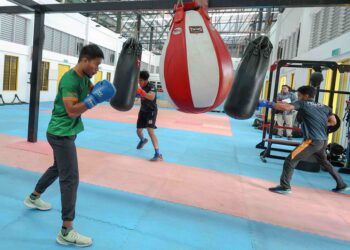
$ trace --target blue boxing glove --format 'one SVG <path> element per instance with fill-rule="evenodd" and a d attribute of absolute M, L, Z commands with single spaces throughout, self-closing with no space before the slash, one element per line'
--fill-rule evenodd
<path fill-rule="evenodd" d="M 272 102 L 270 102 L 267 100 L 262 100 L 260 101 L 259 102 L 258 107 L 261 107 L 274 108 L 276 103 Z"/>
<path fill-rule="evenodd" d="M 98 104 L 111 99 L 115 94 L 116 90 L 112 83 L 106 80 L 104 80 L 97 83 L 96 84 L 89 95 L 84 99 L 84 103 L 87 108 L 90 109 L 97 105 Z"/>

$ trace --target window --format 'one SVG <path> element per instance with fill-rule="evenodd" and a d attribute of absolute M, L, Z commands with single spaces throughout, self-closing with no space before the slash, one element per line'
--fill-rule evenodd
<path fill-rule="evenodd" d="M 115 61 L 115 56 L 116 55 L 112 54 L 110 56 L 110 64 L 113 65 Z"/>
<path fill-rule="evenodd" d="M 102 51 L 104 55 L 104 63 L 110 65 L 114 65 L 115 61 L 115 51 L 108 49 L 100 45 L 96 44 Z M 89 44 L 93 44 L 95 43 L 91 43 Z"/>
<path fill-rule="evenodd" d="M 61 40 L 60 45 L 61 45 L 60 49 L 60 53 L 63 54 L 68 55 L 69 49 L 69 37 L 70 35 L 66 33 L 62 33 L 61 36 Z"/>
<path fill-rule="evenodd" d="M 143 70 L 148 70 L 148 64 L 143 62 L 141 62 L 141 66 L 140 69 Z"/>
<path fill-rule="evenodd" d="M 47 50 L 66 55 L 77 56 L 80 54 L 81 48 L 82 50 L 84 40 L 82 39 L 61 31 L 45 26 L 44 28 L 45 34 L 44 45 L 44 49 Z"/>
<path fill-rule="evenodd" d="M 279 42 L 277 52 L 277 60 L 278 60 L 282 59 L 283 55 L 283 40 Z"/>
<path fill-rule="evenodd" d="M 292 90 L 294 87 L 295 73 L 293 73 L 292 72 L 291 77 L 290 86 Z"/>
<path fill-rule="evenodd" d="M 280 79 L 279 91 L 283 90 L 282 89 L 282 86 L 285 85 L 286 85 L 287 80 L 287 76 L 281 76 Z"/>
<path fill-rule="evenodd" d="M 76 45 L 76 55 L 80 55 L 80 53 L 83 47 L 84 46 L 82 42 L 77 42 Z"/>
<path fill-rule="evenodd" d="M 14 30 L 14 38 L 13 42 L 25 45 L 27 41 L 27 19 L 24 18 L 16 15 L 15 17 Z"/>
<path fill-rule="evenodd" d="M 299 39 L 300 31 L 300 27 L 298 27 L 298 29 L 294 32 L 293 32 L 285 39 L 280 40 L 278 44 L 277 53 L 277 60 L 284 59 L 290 59 L 296 57 L 298 53 Z"/>
<path fill-rule="evenodd" d="M 103 75 L 102 71 L 97 71 L 97 72 L 94 77 L 94 84 L 95 84 L 100 81 L 101 81 L 103 76 L 101 75 Z"/>
<path fill-rule="evenodd" d="M 106 77 L 108 81 L 111 81 L 111 73 L 109 72 L 107 72 L 107 76 Z"/>
<path fill-rule="evenodd" d="M 300 23 L 299 28 L 297 32 L 297 39 L 296 44 L 295 57 L 298 56 L 299 47 L 300 39 L 300 33 L 301 27 L 300 29 L 301 25 Z"/>
<path fill-rule="evenodd" d="M 27 31 L 27 23 L 28 23 L 27 19 L 17 15 L 13 15 L 1 14 L 0 17 L 0 39 L 3 40 L 7 41 L 21 44 L 25 45 L 27 41 L 28 32 Z"/>
<path fill-rule="evenodd" d="M 41 67 L 41 91 L 48 91 L 49 85 L 49 71 L 50 63 L 48 62 L 42 62 Z"/>
<path fill-rule="evenodd" d="M 269 84 L 269 80 L 267 80 L 265 81 L 264 94 L 264 99 L 267 100 L 268 98 L 268 92 Z"/>
<path fill-rule="evenodd" d="M 45 34 L 44 43 L 44 49 L 46 50 L 53 51 L 53 34 L 54 32 L 52 28 L 45 26 L 44 29 Z"/>
<path fill-rule="evenodd" d="M 53 52 L 60 53 L 61 51 L 61 38 L 62 32 L 58 31 L 59 30 L 54 30 L 53 35 Z"/>
<path fill-rule="evenodd" d="M 310 82 L 311 74 L 313 73 L 313 69 L 308 69 L 308 79 L 306 84 L 309 86 L 310 86 Z"/>
<path fill-rule="evenodd" d="M 350 7 L 326 7 L 328 8 L 323 8 L 312 16 L 312 21 L 310 37 L 311 36 L 309 48 L 312 49 L 321 45 L 335 38 L 344 34 L 350 30 Z"/>
<path fill-rule="evenodd" d="M 332 109 L 333 113 L 337 113 L 337 108 L 338 98 L 339 94 L 334 94 L 333 103 L 330 103 L 330 93 L 324 93 L 323 98 L 323 104 L 327 105 L 328 106 L 332 106 Z M 325 85 L 324 89 L 329 90 L 331 90 L 332 85 L 333 71 L 330 69 L 329 68 L 326 72 Z M 334 88 L 335 91 L 338 91 L 340 86 L 340 73 L 339 75 L 336 71 L 336 80 Z M 328 143 L 329 143 L 333 142 L 333 138 L 334 134 L 332 133 L 330 133 L 328 139 Z"/>
<path fill-rule="evenodd" d="M 287 59 L 287 40 L 285 39 L 283 40 L 282 41 L 283 52 L 282 55 L 282 59 Z"/>
<path fill-rule="evenodd" d="M 12 42 L 14 37 L 14 28 L 15 16 L 13 15 L 1 15 L 1 27 L 0 36 L 1 40 Z"/>
<path fill-rule="evenodd" d="M 6 91 L 16 91 L 17 89 L 17 84 L 18 64 L 18 57 L 5 55 L 4 71 L 3 90 Z"/>
<path fill-rule="evenodd" d="M 76 56 L 76 42 L 78 38 L 75 37 L 71 35 L 69 37 L 68 55 L 75 56 Z"/>
<path fill-rule="evenodd" d="M 293 58 L 297 56 L 297 52 L 298 48 L 297 49 L 298 43 L 298 35 L 299 31 L 296 31 L 295 33 L 294 31 L 291 37 L 291 53 L 290 58 Z"/>
<path fill-rule="evenodd" d="M 291 59 L 292 50 L 291 46 L 292 48 L 292 38 L 290 35 L 286 40 L 286 53 L 285 58 L 287 59 Z"/>

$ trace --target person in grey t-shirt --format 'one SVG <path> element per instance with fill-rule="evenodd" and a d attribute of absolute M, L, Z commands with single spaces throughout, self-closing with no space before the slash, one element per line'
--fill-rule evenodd
<path fill-rule="evenodd" d="M 286 127 L 293 127 L 293 111 L 277 111 L 276 114 L 276 119 L 278 126 L 284 126 L 284 122 Z M 288 103 L 292 103 L 296 101 L 296 97 L 294 93 L 290 92 L 290 87 L 287 85 L 283 85 L 282 88 L 281 92 L 277 95 L 277 101 L 280 102 Z M 288 140 L 292 140 L 292 130 L 288 129 L 287 128 L 286 133 Z M 278 128 L 278 137 L 282 137 L 283 135 L 283 130 L 285 129 Z"/>
<path fill-rule="evenodd" d="M 284 194 L 291 193 L 290 181 L 291 181 L 294 169 L 301 160 L 305 160 L 313 155 L 322 167 L 328 171 L 335 180 L 337 184 L 336 188 L 331 190 L 335 192 L 343 192 L 347 190 L 347 186 L 339 174 L 327 159 L 326 153 L 326 149 L 328 142 L 327 127 L 336 125 L 337 121 L 330 108 L 313 100 L 316 92 L 315 88 L 308 86 L 303 86 L 298 89 L 298 101 L 291 104 L 279 102 L 280 103 L 269 103 L 263 100 L 259 105 L 273 108 L 277 110 L 286 111 L 297 110 L 301 112 L 302 122 L 302 129 L 304 136 L 304 140 L 297 148 L 296 147 L 286 159 L 283 166 L 283 171 L 280 180 L 280 185 L 268 189 L 271 191 Z"/>

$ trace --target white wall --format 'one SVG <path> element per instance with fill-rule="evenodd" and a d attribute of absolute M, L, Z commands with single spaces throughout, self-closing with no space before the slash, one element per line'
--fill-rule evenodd
<path fill-rule="evenodd" d="M 143 50 L 142 52 L 142 56 L 141 61 L 146 63 L 149 64 L 156 66 L 159 66 L 160 56 L 154 54 L 149 52 L 148 50 Z"/>
<path fill-rule="evenodd" d="M 274 47 L 273 52 L 271 58 L 272 61 L 276 61 L 277 57 L 277 54 L 278 44 L 280 40 L 288 38 L 291 34 L 297 30 L 298 30 L 304 11 L 305 8 L 296 8 L 294 9 L 286 9 L 283 14 L 279 14 L 277 23 L 271 28 L 270 35 L 270 39 Z"/>
<path fill-rule="evenodd" d="M 300 37 L 297 57 L 289 58 L 295 60 L 333 61 L 337 61 L 350 58 L 350 48 L 349 44 L 350 40 L 350 32 L 344 34 L 320 46 L 310 50 L 309 48 L 311 36 L 312 20 L 313 14 L 321 10 L 323 8 L 296 8 L 294 9 L 286 9 L 284 13 L 278 16 L 278 20 L 271 30 L 269 36 L 274 48 L 271 58 L 271 63 L 277 60 L 277 56 L 278 42 L 283 39 L 285 39 L 298 29 L 300 24 Z M 281 75 L 287 76 L 287 83 L 289 83 L 291 78 L 291 74 L 295 72 L 295 87 L 303 85 L 307 83 L 308 73 L 306 69 L 282 68 Z M 340 56 L 334 57 L 332 55 L 332 51 L 339 48 L 341 52 Z M 268 74 L 265 78 L 268 79 Z"/>

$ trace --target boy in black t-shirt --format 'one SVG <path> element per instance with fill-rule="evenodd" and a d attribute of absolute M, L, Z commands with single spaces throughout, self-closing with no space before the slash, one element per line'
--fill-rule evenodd
<path fill-rule="evenodd" d="M 148 81 L 149 77 L 149 73 L 146 71 L 140 71 L 139 83 L 140 87 L 137 90 L 137 94 L 141 95 L 141 107 L 138 115 L 137 126 L 137 134 L 140 139 L 140 141 L 137 146 L 137 149 L 142 149 L 143 147 L 148 141 L 143 135 L 143 129 L 146 128 L 149 135 L 152 141 L 155 150 L 155 154 L 151 161 L 159 161 L 163 160 L 162 154 L 160 154 L 159 149 L 158 140 L 155 134 L 156 125 L 156 121 L 158 110 L 156 100 L 157 96 L 156 95 L 157 91 L 156 86 Z"/>

